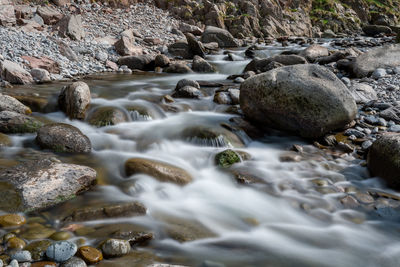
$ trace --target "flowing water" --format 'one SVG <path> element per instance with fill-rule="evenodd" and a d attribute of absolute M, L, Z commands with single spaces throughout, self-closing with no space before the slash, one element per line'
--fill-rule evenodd
<path fill-rule="evenodd" d="M 301 139 L 276 133 L 259 138 L 251 138 L 241 130 L 230 131 L 228 126 L 237 115 L 226 113 L 227 107 L 214 104 L 213 97 L 214 88 L 204 89 L 205 97 L 200 100 L 177 99 L 175 103 L 164 103 L 162 97 L 167 94 L 171 94 L 177 82 L 183 78 L 216 82 L 225 81 L 227 75 L 240 73 L 248 61 L 226 62 L 223 54 L 210 56 L 209 60 L 219 68 L 219 74 L 196 74 L 180 75 L 146 74 L 97 76 L 87 81 L 94 96 L 92 102 L 93 106 L 113 106 L 121 108 L 130 115 L 131 122 L 99 128 L 93 127 L 84 122 L 68 120 L 62 112 L 38 113 L 33 114 L 44 119 L 71 124 L 77 127 L 90 138 L 94 151 L 89 155 L 57 155 L 62 161 L 93 166 L 99 173 L 99 185 L 78 198 L 43 213 L 55 227 L 61 226 L 60 218 L 74 208 L 102 203 L 138 200 L 147 207 L 147 216 L 101 220 L 85 222 L 86 226 L 131 224 L 153 232 L 156 236 L 149 246 L 138 249 L 155 255 L 159 261 L 197 266 L 208 261 L 204 266 L 212 262 L 235 266 L 400 266 L 400 236 L 396 201 L 381 198 L 356 208 L 347 208 L 338 201 L 349 193 L 353 195 L 382 190 L 397 195 L 384 187 L 378 179 L 370 178 L 366 169 L 360 165 L 360 161 L 349 155 L 335 155 L 318 150 Z M 124 162 L 131 157 L 148 158 L 166 162 L 183 168 L 194 177 L 194 181 L 186 186 L 160 182 L 146 175 L 137 175 L 126 177 L 123 170 Z M 251 154 L 251 159 L 238 164 L 235 168 L 250 174 L 259 181 L 254 184 L 240 184 L 234 179 L 234 175 L 215 166 L 214 155 L 228 147 L 235 148 Z M 17 161 L 36 157 L 38 149 L 34 142 L 35 135 L 14 135 L 12 147 L 1 150 L 1 167 L 12 165 Z M 62 83 L 10 89 L 28 94 L 37 93 L 48 96 L 59 91 Z M 282 161 L 282 156 L 286 155 L 293 144 L 304 145 L 304 152 L 300 161 Z M 282 48 L 270 47 L 262 52 L 266 54 L 277 53 Z M 244 49 L 233 52 L 238 56 L 243 56 Z M 204 137 L 200 131 L 207 131 L 212 137 Z M 87 238 L 87 242 L 95 244 L 96 239 Z M 379 209 L 379 199 L 384 207 Z"/>

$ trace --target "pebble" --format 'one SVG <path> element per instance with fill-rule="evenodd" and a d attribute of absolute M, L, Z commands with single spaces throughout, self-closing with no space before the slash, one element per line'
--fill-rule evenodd
<path fill-rule="evenodd" d="M 12 260 L 17 260 L 19 262 L 30 262 L 32 261 L 32 257 L 30 252 L 26 250 L 21 250 L 23 251 L 18 251 L 10 255 Z"/>
<path fill-rule="evenodd" d="M 107 239 L 103 244 L 101 248 L 104 254 L 105 255 L 109 257 L 115 257 L 122 256 L 130 252 L 131 247 L 129 241 L 118 239 Z"/>
<path fill-rule="evenodd" d="M 61 232 L 57 232 L 51 235 L 49 238 L 56 241 L 68 240 L 69 239 L 72 237 L 72 234 L 68 232 L 62 231 Z"/>
<path fill-rule="evenodd" d="M 14 260 L 11 261 L 9 265 L 11 267 L 19 267 L 18 261 L 14 259 Z"/>
<path fill-rule="evenodd" d="M 368 140 L 366 141 L 364 141 L 361 146 L 363 150 L 365 150 L 369 149 L 369 147 L 373 144 L 372 141 Z"/>
<path fill-rule="evenodd" d="M 372 74 L 371 77 L 372 78 L 376 80 L 386 76 L 387 74 L 386 70 L 381 68 L 376 69 Z"/>
<path fill-rule="evenodd" d="M 22 225 L 26 223 L 26 221 L 25 217 L 18 214 L 6 214 L 8 215 L 4 215 L 0 216 L 0 225 L 4 227 L 18 226 Z"/>
<path fill-rule="evenodd" d="M 21 249 L 25 247 L 26 246 L 26 242 L 25 241 L 21 239 L 16 237 L 11 237 L 13 238 L 8 239 L 7 244 L 8 249 Z"/>
<path fill-rule="evenodd" d="M 400 125 L 393 125 L 389 127 L 388 131 L 391 132 L 400 132 Z"/>
<path fill-rule="evenodd" d="M 77 257 L 73 257 L 61 265 L 61 267 L 85 267 L 87 266 L 84 260 L 81 259 Z"/>
<path fill-rule="evenodd" d="M 48 247 L 46 251 L 46 255 L 48 258 L 57 262 L 64 262 L 68 260 L 72 257 L 74 256 L 77 251 L 77 247 L 75 244 L 68 241 L 59 241 L 52 244 Z"/>
<path fill-rule="evenodd" d="M 82 258 L 89 264 L 94 264 L 104 259 L 103 258 L 102 252 L 95 248 L 88 246 L 83 246 L 78 249 L 78 251 Z"/>

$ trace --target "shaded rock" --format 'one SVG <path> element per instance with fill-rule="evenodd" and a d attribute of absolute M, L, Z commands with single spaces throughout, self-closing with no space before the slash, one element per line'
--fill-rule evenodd
<path fill-rule="evenodd" d="M 74 256 L 77 251 L 77 245 L 71 242 L 67 241 L 60 241 L 52 244 L 48 247 L 46 251 L 46 255 L 50 260 L 54 260 L 56 262 L 65 262 Z"/>
<path fill-rule="evenodd" d="M 193 60 L 193 62 L 192 67 L 193 71 L 203 73 L 212 73 L 216 71 L 214 66 L 213 66 L 208 62 L 206 60 L 199 56 L 195 56 Z"/>
<path fill-rule="evenodd" d="M 364 33 L 368 36 L 373 37 L 380 34 L 391 34 L 392 32 L 391 28 L 387 26 L 379 25 L 367 25 L 362 28 L 362 29 Z"/>
<path fill-rule="evenodd" d="M 198 89 L 194 87 L 190 86 L 185 86 L 178 89 L 176 89 L 172 95 L 172 97 L 179 98 L 200 98 L 202 95 L 201 91 Z"/>
<path fill-rule="evenodd" d="M 0 132 L 7 133 L 33 133 L 37 131 L 44 124 L 39 121 L 29 116 L 28 116 L 18 113 L 10 111 L 1 111 L 0 114 Z"/>
<path fill-rule="evenodd" d="M 51 244 L 52 242 L 49 240 L 42 240 L 38 241 L 34 241 L 28 244 L 24 249 L 30 251 L 31 254 L 33 259 L 36 260 L 40 260 L 44 258 L 45 253 L 47 249 Z"/>
<path fill-rule="evenodd" d="M 148 159 L 138 158 L 133 158 L 126 161 L 125 166 L 125 173 L 129 176 L 142 173 L 153 177 L 162 182 L 170 182 L 175 183 L 179 185 L 184 185 L 192 181 L 192 176 L 184 170 L 175 166 L 162 162 Z"/>
<path fill-rule="evenodd" d="M 306 58 L 308 61 L 313 62 L 316 60 L 320 57 L 322 57 L 329 56 L 329 52 L 327 48 L 316 44 L 312 45 L 300 52 L 300 55 Z"/>
<path fill-rule="evenodd" d="M 193 55 L 189 47 L 189 44 L 185 41 L 181 40 L 174 43 L 169 46 L 168 47 L 168 52 L 172 55 L 176 57 L 180 57 L 184 59 L 189 59 L 193 58 Z"/>
<path fill-rule="evenodd" d="M 92 125 L 99 127 L 110 126 L 129 121 L 128 115 L 122 110 L 115 107 L 99 107 L 89 114 L 86 120 Z"/>
<path fill-rule="evenodd" d="M 232 100 L 229 93 L 227 92 L 218 92 L 216 93 L 215 93 L 213 101 L 219 104 L 229 105 L 232 104 Z"/>
<path fill-rule="evenodd" d="M 106 257 L 119 257 L 129 253 L 131 249 L 131 247 L 129 241 L 125 240 L 117 239 L 108 239 L 103 243 L 101 247 L 102 251 Z"/>
<path fill-rule="evenodd" d="M 113 203 L 105 205 L 103 204 L 96 206 L 92 206 L 79 209 L 73 211 L 71 215 L 67 216 L 62 220 L 66 222 L 77 221 L 85 221 L 101 219 L 112 218 L 125 217 L 140 216 L 146 214 L 146 208 L 141 203 L 137 202 L 128 202 L 124 203 Z"/>
<path fill-rule="evenodd" d="M 190 52 L 195 56 L 199 56 L 203 58 L 205 57 L 205 49 L 201 42 L 197 41 L 196 37 L 192 34 L 190 33 L 188 33 L 185 35 L 187 40 Z"/>
<path fill-rule="evenodd" d="M 396 123 L 399 124 L 400 122 L 400 107 L 398 107 L 394 106 L 396 107 L 391 107 L 384 110 L 379 113 L 380 117 L 381 117 L 389 121 L 391 120 Z"/>
<path fill-rule="evenodd" d="M 57 62 L 47 57 L 40 57 L 22 56 L 21 58 L 29 62 L 29 67 L 32 69 L 38 68 L 40 69 L 44 69 L 51 73 L 59 74 L 60 72 L 60 68 Z"/>
<path fill-rule="evenodd" d="M 49 82 L 51 81 L 50 73 L 47 70 L 38 68 L 35 68 L 30 71 L 32 72 L 30 72 L 34 80 L 35 81 L 40 83 Z"/>
<path fill-rule="evenodd" d="M 55 30 L 56 28 L 58 30 L 58 34 L 62 37 L 68 37 L 73 40 L 79 41 L 85 37 L 85 33 L 84 28 L 82 24 L 82 20 L 81 15 L 70 15 L 72 16 L 66 15 L 68 16 L 64 16 L 55 26 Z"/>
<path fill-rule="evenodd" d="M 11 111 L 16 112 L 22 114 L 27 114 L 27 115 L 32 113 L 31 109 L 23 104 L 15 98 L 7 95 L 4 95 L 0 94 L 0 111 Z"/>
<path fill-rule="evenodd" d="M 386 134 L 373 143 L 369 149 L 368 158 L 368 168 L 372 175 L 381 177 L 385 180 L 388 186 L 399 191 L 400 187 L 400 134 L 390 133 L 392 134 Z"/>
<path fill-rule="evenodd" d="M 400 66 L 400 44 L 395 44 L 391 45 L 387 45 L 382 47 L 372 49 L 359 56 L 352 62 L 351 66 L 351 70 L 354 75 L 359 78 L 366 77 L 370 75 L 378 68 L 392 68 Z"/>
<path fill-rule="evenodd" d="M 171 64 L 163 70 L 164 72 L 169 73 L 182 73 L 180 74 L 187 73 L 192 73 L 193 71 L 184 63 L 173 63 Z"/>
<path fill-rule="evenodd" d="M 200 35 L 204 32 L 199 27 L 182 22 L 179 27 L 179 30 L 183 33 L 190 33 L 194 35 Z"/>
<path fill-rule="evenodd" d="M 168 57 L 164 55 L 160 54 L 161 55 L 157 55 L 155 59 L 155 67 L 159 67 L 163 68 L 168 66 L 170 63 L 170 61 Z"/>
<path fill-rule="evenodd" d="M 131 41 L 128 37 L 122 36 L 122 38 L 115 43 L 114 46 L 119 55 L 124 56 L 135 56 L 142 55 L 143 53 L 143 51 L 141 47 L 134 46 L 131 42 Z"/>
<path fill-rule="evenodd" d="M 278 63 L 284 65 L 288 65 L 307 64 L 307 60 L 303 57 L 298 55 L 279 55 L 264 59 L 255 58 L 247 65 L 246 66 L 244 72 L 252 71 L 257 72 L 265 72 L 270 70 L 273 68 L 281 66 L 276 64 Z M 271 66 L 272 62 L 275 62 L 274 65 Z"/>
<path fill-rule="evenodd" d="M 357 104 L 364 104 L 372 100 L 376 100 L 378 99 L 377 94 L 373 88 L 369 85 L 365 83 L 352 83 L 354 84 L 348 88 Z"/>
<path fill-rule="evenodd" d="M 33 78 L 32 78 L 31 74 L 18 64 L 8 60 L 3 60 L 5 61 L 0 61 L 0 70 L 1 78 L 6 81 L 10 82 L 12 84 L 28 84 L 33 82 Z"/>
<path fill-rule="evenodd" d="M 357 112 L 357 107 L 353 98 L 345 85 L 331 72 L 326 68 L 316 65 L 301 65 L 289 66 L 272 70 L 266 73 L 249 78 L 241 85 L 240 104 L 243 111 L 248 119 L 263 125 L 282 130 L 286 130 L 310 138 L 321 137 L 329 131 L 343 127 L 354 119 Z"/>
<path fill-rule="evenodd" d="M 61 110 L 71 119 L 78 119 L 82 120 L 85 118 L 86 110 L 88 109 L 91 99 L 90 91 L 89 87 L 86 83 L 82 82 L 75 82 L 70 85 L 63 87 L 58 98 L 58 104 Z"/>
<path fill-rule="evenodd" d="M 140 55 L 138 56 L 125 56 L 118 59 L 118 64 L 121 65 L 125 65 L 132 70 L 139 69 L 137 70 L 149 71 L 154 70 L 154 56 L 150 55 Z"/>
<path fill-rule="evenodd" d="M 218 43 L 219 47 L 223 48 L 230 47 L 238 47 L 239 45 L 238 41 L 226 30 L 212 26 L 207 26 L 205 30 L 202 35 L 201 40 L 204 43 L 209 43 L 214 42 Z"/>
<path fill-rule="evenodd" d="M 71 125 L 60 123 L 53 124 L 49 124 L 42 127 L 38 130 L 36 140 L 40 147 L 46 149 L 50 149 L 57 152 L 80 153 L 87 153 L 91 151 L 91 143 L 88 137 L 83 134 L 79 129 Z"/>
<path fill-rule="evenodd" d="M 179 89 L 184 87 L 187 86 L 196 87 L 194 88 L 200 89 L 200 86 L 198 82 L 193 80 L 185 79 L 183 79 L 179 81 L 178 82 L 176 86 L 175 90 L 179 90 Z"/>
<path fill-rule="evenodd" d="M 0 204 L 1 210 L 14 211 L 31 211 L 49 207 L 65 201 L 72 198 L 77 194 L 87 190 L 96 182 L 96 171 L 88 167 L 79 165 L 58 163 L 53 162 L 48 159 L 43 159 L 23 163 L 14 167 L 4 170 L 0 172 L 0 195 L 3 200 Z"/>
<path fill-rule="evenodd" d="M 50 6 L 39 6 L 37 10 L 37 14 L 41 17 L 42 17 L 45 24 L 51 25 L 55 24 L 60 21 L 63 17 L 64 15 L 57 11 L 58 10 Z"/>

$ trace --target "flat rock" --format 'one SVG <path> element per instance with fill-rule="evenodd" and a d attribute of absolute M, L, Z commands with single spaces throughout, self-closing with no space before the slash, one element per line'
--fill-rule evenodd
<path fill-rule="evenodd" d="M 31 109 L 23 104 L 19 101 L 13 97 L 6 95 L 4 95 L 0 94 L 0 111 L 11 111 L 19 113 L 28 115 L 32 113 Z"/>
<path fill-rule="evenodd" d="M 23 67 L 18 64 L 8 60 L 3 60 L 5 61 L 0 61 L 0 70 L 1 78 L 11 83 L 12 84 L 28 84 L 33 82 L 33 79 L 30 73 L 23 68 Z"/>
<path fill-rule="evenodd" d="M 0 132 L 5 133 L 33 133 L 37 131 L 43 124 L 43 123 L 29 116 L 11 111 L 0 111 Z"/>

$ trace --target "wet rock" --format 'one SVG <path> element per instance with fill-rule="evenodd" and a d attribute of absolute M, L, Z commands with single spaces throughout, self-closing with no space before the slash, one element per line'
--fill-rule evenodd
<path fill-rule="evenodd" d="M 60 265 L 63 267 L 85 267 L 87 266 L 84 260 L 81 259 L 77 257 L 72 257 L 72 258 Z"/>
<path fill-rule="evenodd" d="M 362 29 L 364 33 L 368 36 L 373 37 L 380 34 L 388 34 L 392 33 L 392 31 L 390 27 L 381 25 L 367 25 L 362 28 Z"/>
<path fill-rule="evenodd" d="M 164 55 L 160 54 L 161 55 L 157 55 L 155 59 L 155 67 L 159 67 L 163 68 L 168 66 L 170 63 L 170 61 L 168 57 Z"/>
<path fill-rule="evenodd" d="M 35 241 L 28 244 L 25 248 L 26 251 L 27 249 L 31 253 L 33 260 L 40 260 L 44 258 L 45 253 L 47 249 L 52 243 L 50 240 L 42 240 L 38 241 Z"/>
<path fill-rule="evenodd" d="M 205 49 L 201 42 L 197 41 L 196 37 L 192 34 L 190 33 L 186 33 L 188 34 L 185 34 L 188 44 L 189 49 L 192 55 L 197 56 L 201 56 L 199 57 L 204 58 L 206 53 L 205 50 Z"/>
<path fill-rule="evenodd" d="M 265 72 L 277 67 L 282 66 L 275 63 L 278 63 L 286 66 L 290 65 L 305 64 L 307 64 L 307 60 L 303 57 L 298 55 L 279 55 L 264 59 L 255 58 L 247 65 L 246 66 L 244 72 L 250 71 L 259 72 Z M 271 66 L 271 64 L 275 64 L 277 66 Z"/>
<path fill-rule="evenodd" d="M 193 60 L 193 62 L 192 67 L 193 71 L 203 73 L 212 73 L 216 71 L 214 67 L 211 64 L 201 57 L 197 56 L 195 56 Z"/>
<path fill-rule="evenodd" d="M 16 112 L 22 114 L 27 114 L 27 115 L 32 113 L 31 109 L 23 104 L 19 101 L 13 97 L 6 95 L 4 95 L 0 94 L 0 111 L 11 111 Z"/>
<path fill-rule="evenodd" d="M 129 241 L 118 239 L 109 239 L 105 241 L 101 247 L 102 251 L 106 257 L 120 257 L 129 253 L 131 249 L 131 247 Z"/>
<path fill-rule="evenodd" d="M 83 120 L 85 117 L 85 115 L 91 101 L 91 98 L 89 86 L 83 82 L 75 82 L 70 85 L 63 87 L 58 98 L 58 104 L 61 110 L 71 119 L 78 119 Z"/>
<path fill-rule="evenodd" d="M 178 80 L 177 86 L 176 84 L 175 90 L 179 90 L 179 89 L 184 87 L 187 86 L 196 87 L 194 88 L 200 89 L 200 84 L 196 81 L 187 79 L 183 79 L 179 81 Z"/>
<path fill-rule="evenodd" d="M 70 239 L 72 237 L 71 233 L 64 231 L 59 231 L 61 232 L 56 232 L 49 237 L 51 239 L 57 241 L 61 241 Z"/>
<path fill-rule="evenodd" d="M 114 46 L 119 55 L 124 56 L 135 56 L 142 55 L 143 53 L 143 51 L 141 47 L 138 47 L 133 45 L 128 37 L 123 36 L 120 40 L 115 43 Z"/>
<path fill-rule="evenodd" d="M 0 133 L 0 148 L 6 146 L 10 146 L 12 145 L 12 141 L 11 140 L 7 135 Z"/>
<path fill-rule="evenodd" d="M 400 65 L 400 44 L 395 44 L 391 45 L 387 45 L 382 47 L 372 49 L 359 56 L 352 62 L 351 66 L 351 70 L 353 74 L 357 77 L 361 78 L 366 77 L 373 73 L 377 68 L 392 68 L 396 67 Z"/>
<path fill-rule="evenodd" d="M 0 196 L 4 201 L 0 203 L 0 209 L 10 211 L 31 211 L 52 206 L 72 198 L 77 194 L 87 190 L 96 182 L 96 171 L 88 167 L 71 164 L 56 163 L 46 159 L 34 161 L 29 161 L 13 167 L 4 170 L 0 172 Z"/>
<path fill-rule="evenodd" d="M 313 62 L 317 60 L 320 57 L 328 56 L 329 54 L 328 48 L 315 44 L 313 45 L 312 45 L 300 52 L 300 55 L 306 58 L 308 61 Z"/>
<path fill-rule="evenodd" d="M 82 246 L 84 247 L 80 247 L 78 250 L 79 255 L 89 264 L 95 264 L 103 260 L 103 257 L 102 252 L 95 248 L 88 246 Z"/>
<path fill-rule="evenodd" d="M 33 133 L 37 131 L 44 124 L 29 116 L 14 112 L 10 111 L 1 111 L 0 114 L 0 132 L 5 133 Z"/>
<path fill-rule="evenodd" d="M 226 168 L 232 166 L 233 164 L 241 162 L 241 158 L 239 154 L 232 150 L 228 149 L 219 153 L 215 156 L 215 161 L 216 165 L 221 167 Z"/>
<path fill-rule="evenodd" d="M 194 87 L 190 86 L 185 86 L 178 89 L 176 89 L 172 95 L 172 97 L 179 98 L 200 98 L 202 95 L 201 91 L 198 89 Z"/>
<path fill-rule="evenodd" d="M 218 43 L 219 47 L 223 48 L 230 47 L 238 47 L 239 45 L 238 41 L 226 30 L 217 27 L 211 26 L 207 26 L 205 30 L 202 35 L 201 40 L 204 43 L 209 43 L 214 42 Z"/>
<path fill-rule="evenodd" d="M 228 89 L 228 92 L 231 98 L 232 102 L 232 104 L 236 105 L 239 104 L 240 104 L 240 90 L 238 89 Z"/>
<path fill-rule="evenodd" d="M 309 64 L 284 67 L 270 71 L 264 74 L 255 76 L 247 80 L 241 85 L 240 104 L 243 111 L 247 118 L 258 123 L 282 130 L 286 130 L 309 138 L 321 137 L 329 131 L 343 127 L 355 118 L 357 111 L 357 107 L 353 98 L 345 85 L 331 72 L 326 68 L 316 65 L 307 65 Z"/>
<path fill-rule="evenodd" d="M 22 250 L 26 245 L 25 241 L 21 239 L 16 237 L 11 237 L 13 238 L 8 239 L 6 244 L 8 249 L 11 250 Z"/>
<path fill-rule="evenodd" d="M 169 237 L 179 242 L 186 242 L 213 237 L 216 235 L 213 232 L 202 224 L 196 221 L 167 217 L 169 218 L 161 218 L 166 223 L 165 227 L 165 231 Z"/>
<path fill-rule="evenodd" d="M 3 227 L 18 226 L 22 225 L 26 223 L 26 220 L 24 216 L 17 214 L 8 214 L 0 216 L 0 225 Z"/>
<path fill-rule="evenodd" d="M 243 147 L 244 145 L 243 141 L 235 134 L 227 128 L 222 127 L 200 126 L 192 126 L 187 128 L 181 133 L 180 137 L 192 143 L 203 146 L 224 147 Z"/>
<path fill-rule="evenodd" d="M 378 176 L 384 179 L 389 187 L 398 190 L 400 189 L 400 152 L 400 134 L 390 133 L 391 134 L 386 134 L 373 143 L 369 150 L 368 157 L 368 168 L 372 175 Z"/>
<path fill-rule="evenodd" d="M 171 182 L 180 185 L 184 185 L 190 183 L 193 179 L 189 173 L 182 169 L 178 167 L 162 162 L 148 159 L 138 158 L 133 158 L 126 161 L 125 165 L 125 169 L 126 175 L 130 176 L 136 174 L 145 174 L 153 177 L 158 180 L 162 182 Z"/>
<path fill-rule="evenodd" d="M 30 71 L 32 72 L 30 72 L 35 82 L 42 83 L 46 82 L 50 82 L 51 80 L 50 74 L 47 70 L 38 68 L 35 68 Z"/>
<path fill-rule="evenodd" d="M 141 55 L 137 56 L 125 56 L 118 59 L 118 63 L 120 66 L 124 65 L 128 66 L 129 69 L 133 70 L 137 70 L 150 71 L 154 70 L 154 56 L 150 55 Z"/>
<path fill-rule="evenodd" d="M 32 78 L 31 74 L 18 64 L 8 60 L 3 60 L 5 61 L 0 61 L 0 75 L 2 79 L 11 83 L 12 84 L 29 84 L 33 82 L 33 78 Z"/>
<path fill-rule="evenodd" d="M 90 112 L 86 120 L 92 125 L 99 127 L 110 126 L 129 121 L 129 119 L 126 113 L 122 110 L 118 108 L 114 107 L 100 107 L 94 110 L 95 111 Z"/>
<path fill-rule="evenodd" d="M 96 206 L 91 206 L 79 209 L 72 211 L 72 214 L 67 216 L 62 220 L 66 222 L 75 221 L 84 221 L 101 219 L 112 218 L 125 217 L 140 216 L 146 214 L 146 208 L 141 203 L 137 202 L 127 202 L 125 203 L 118 203 L 104 204 Z"/>
<path fill-rule="evenodd" d="M 31 254 L 30 252 L 26 250 L 21 250 L 23 251 L 18 251 L 13 253 L 10 255 L 12 260 L 16 260 L 21 263 L 24 262 L 31 262 L 32 260 Z"/>
<path fill-rule="evenodd" d="M 348 88 L 357 104 L 364 104 L 372 100 L 376 100 L 378 99 L 376 91 L 369 85 L 365 83 L 354 83 Z"/>
<path fill-rule="evenodd" d="M 232 100 L 229 93 L 227 92 L 218 92 L 214 95 L 214 99 L 213 101 L 219 104 L 227 105 L 231 105 L 232 104 Z"/>
<path fill-rule="evenodd" d="M 50 259 L 55 261 L 56 262 L 65 262 L 74 256 L 77 251 L 77 247 L 74 243 L 67 241 L 60 241 L 52 244 L 47 248 L 46 252 L 46 256 Z"/>
<path fill-rule="evenodd" d="M 178 73 L 182 74 L 187 73 L 192 73 L 193 71 L 184 63 L 172 63 L 167 67 L 163 70 L 163 71 L 167 73 Z"/>
<path fill-rule="evenodd" d="M 45 149 L 50 149 L 57 152 L 78 153 L 87 153 L 91 151 L 91 143 L 88 137 L 83 134 L 79 129 L 71 125 L 60 123 L 46 125 L 40 128 L 37 133 L 36 141 L 39 145 L 41 147 Z"/>
<path fill-rule="evenodd" d="M 30 267 L 49 267 L 54 266 L 56 267 L 57 265 L 57 263 L 49 261 L 42 261 L 38 262 L 35 262 L 30 265 Z M 77 265 L 76 267 L 78 267 Z"/>
<path fill-rule="evenodd" d="M 51 25 L 55 24 L 62 19 L 64 15 L 57 11 L 58 10 L 50 6 L 39 6 L 37 10 L 38 15 L 43 18 L 43 20 L 46 24 Z"/>

